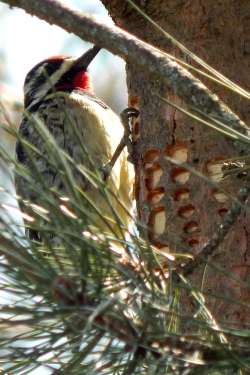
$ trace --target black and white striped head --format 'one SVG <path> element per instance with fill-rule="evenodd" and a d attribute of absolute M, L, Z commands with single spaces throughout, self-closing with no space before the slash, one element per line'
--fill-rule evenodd
<path fill-rule="evenodd" d="M 24 86 L 24 104 L 25 108 L 33 106 L 41 102 L 48 93 L 55 91 L 61 91 L 77 89 L 84 90 L 91 92 L 92 88 L 90 77 L 87 71 L 89 65 L 99 51 L 100 47 L 94 46 L 78 58 L 63 56 L 55 56 L 42 61 L 30 70 L 25 79 Z"/>

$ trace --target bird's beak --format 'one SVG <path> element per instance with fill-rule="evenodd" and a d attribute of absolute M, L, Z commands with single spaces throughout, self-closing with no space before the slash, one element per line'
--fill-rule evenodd
<path fill-rule="evenodd" d="M 84 70 L 86 71 L 89 65 L 95 57 L 100 50 L 102 48 L 95 46 L 94 46 L 77 59 L 74 63 L 72 67 L 75 69 L 79 69 Z"/>

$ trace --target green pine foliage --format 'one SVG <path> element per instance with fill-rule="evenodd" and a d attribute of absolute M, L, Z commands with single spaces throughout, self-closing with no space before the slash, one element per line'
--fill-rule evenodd
<path fill-rule="evenodd" d="M 6 228 L 2 231 L 0 245 L 2 255 L 0 284 L 1 292 L 1 315 L 0 362 L 4 374 L 29 374 L 33 369 L 44 368 L 54 374 L 132 375 L 155 374 L 240 374 L 250 367 L 249 344 L 249 331 L 218 327 L 206 306 L 204 296 L 174 270 L 175 264 L 174 257 L 162 255 L 139 237 L 140 224 L 134 221 L 127 236 L 122 225 L 123 240 L 99 228 L 95 218 L 103 213 L 98 211 L 98 202 L 92 202 L 75 180 L 72 172 L 76 167 L 110 203 L 112 194 L 102 180 L 100 171 L 90 171 L 76 165 L 57 145 L 42 123 L 36 120 L 36 126 L 46 146 L 46 157 L 52 165 L 60 171 L 68 196 L 46 186 L 46 182 L 38 172 L 34 175 L 14 160 L 16 172 L 26 180 L 29 187 L 40 197 L 41 205 L 37 206 L 19 196 L 20 204 L 25 214 L 26 229 L 27 233 L 39 232 L 44 241 L 16 238 L 11 232 L 6 237 Z M 192 316 L 183 316 L 180 305 L 182 291 L 188 292 L 197 312 Z M 241 344 L 229 344 L 226 338 L 227 334 L 240 340 Z M 26 142 L 26 149 L 39 154 L 39 150 Z M 188 334 L 183 332 L 183 322 L 190 327 Z M 114 216 L 103 220 L 116 220 L 115 211 Z"/>

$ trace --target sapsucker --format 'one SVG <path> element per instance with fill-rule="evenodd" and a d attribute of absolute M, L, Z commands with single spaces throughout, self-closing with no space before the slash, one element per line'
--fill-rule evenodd
<path fill-rule="evenodd" d="M 110 160 L 123 135 L 124 131 L 120 118 L 104 103 L 98 98 L 94 96 L 90 77 L 87 71 L 88 66 L 99 51 L 99 47 L 93 47 L 78 58 L 59 56 L 52 57 L 39 63 L 27 74 L 24 85 L 24 105 L 25 109 L 23 119 L 19 130 L 20 138 L 16 150 L 18 161 L 27 167 L 31 172 L 36 168 L 43 178 L 48 189 L 53 187 L 63 194 L 65 194 L 63 181 L 59 172 L 48 163 L 44 145 L 44 141 L 36 130 L 35 121 L 40 120 L 54 137 L 58 146 L 64 150 L 73 160 L 76 165 L 83 166 L 93 171 L 93 163 L 97 170 L 101 170 Z M 133 173 L 132 167 L 127 161 L 127 152 L 123 150 L 108 177 L 107 184 L 115 195 L 111 200 L 112 209 L 116 211 L 122 223 L 126 226 L 129 220 L 129 215 L 119 202 L 118 198 L 130 211 Z M 75 172 L 74 176 L 81 189 L 85 191 L 98 207 L 104 217 L 111 217 L 115 220 L 110 207 L 100 193 L 82 174 Z M 39 196 L 28 186 L 27 181 L 20 176 L 16 176 L 16 182 L 18 193 L 24 198 L 39 204 Z M 25 139 L 39 150 L 39 154 L 35 153 L 33 158 L 27 151 L 25 147 Z M 118 237 L 120 231 L 112 224 Z M 100 222 L 104 230 L 108 229 L 101 221 Z"/>

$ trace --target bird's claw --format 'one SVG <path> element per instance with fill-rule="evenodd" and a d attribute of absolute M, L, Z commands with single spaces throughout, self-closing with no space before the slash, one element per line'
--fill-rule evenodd
<path fill-rule="evenodd" d="M 128 161 L 132 163 L 133 163 L 133 146 L 131 138 L 132 127 L 131 120 L 138 117 L 140 113 L 136 108 L 132 107 L 128 107 L 121 112 L 120 116 L 124 129 L 124 133 L 123 140 L 124 138 L 124 143 L 127 147 L 128 155 Z"/>
<path fill-rule="evenodd" d="M 120 117 L 126 133 L 128 128 L 130 133 L 130 122 L 132 118 L 137 118 L 139 115 L 139 110 L 133 107 L 127 107 L 121 112 Z"/>
<path fill-rule="evenodd" d="M 100 170 L 101 176 L 103 181 L 106 182 L 109 177 L 113 167 L 111 160 L 110 162 L 109 162 L 102 166 Z"/>
<path fill-rule="evenodd" d="M 111 173 L 113 166 L 123 150 L 126 145 L 127 147 L 128 152 L 129 156 L 128 159 L 132 164 L 133 162 L 133 147 L 132 142 L 130 138 L 131 134 L 131 119 L 134 118 L 138 117 L 139 113 L 139 111 L 133 107 L 129 107 L 127 108 L 121 112 L 120 116 L 122 124 L 124 128 L 124 134 L 112 157 L 110 161 L 101 168 L 101 172 L 103 180 L 103 181 L 107 181 L 107 180 Z"/>

